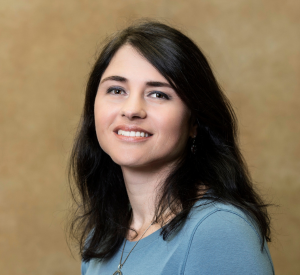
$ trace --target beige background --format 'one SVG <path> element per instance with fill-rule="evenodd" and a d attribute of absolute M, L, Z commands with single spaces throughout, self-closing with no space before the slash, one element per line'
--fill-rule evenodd
<path fill-rule="evenodd" d="M 25 0 L 0 0 L 0 122 L 1 128 L 0 145 L 0 274 L 17 275 L 26 274 L 39 275 L 80 274 L 80 264 L 75 252 L 73 258 L 66 244 L 64 230 L 69 200 L 66 173 L 66 165 L 74 133 L 82 108 L 85 82 L 98 45 L 106 35 L 122 27 L 130 20 L 146 16 L 161 19 L 172 24 L 185 32 L 196 41 L 208 56 L 220 82 L 234 106 L 239 118 L 242 150 L 248 162 L 254 179 L 267 200 L 279 205 L 270 209 L 273 219 L 273 240 L 270 247 L 277 274 L 300 274 L 300 163 L 299 126 L 300 108 L 300 34 L 300 1 L 284 0 L 248 0 L 243 1 L 233 0 L 179 0 L 75 0 Z"/>

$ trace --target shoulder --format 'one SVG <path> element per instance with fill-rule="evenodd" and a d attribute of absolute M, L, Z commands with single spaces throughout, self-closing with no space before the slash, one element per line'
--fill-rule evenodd
<path fill-rule="evenodd" d="M 256 223 L 253 220 L 247 213 L 240 209 L 232 205 L 228 204 L 212 202 L 208 201 L 204 201 L 203 203 L 198 202 L 193 208 L 189 216 L 189 221 L 194 229 L 194 231 L 199 228 L 206 229 L 210 229 L 212 228 L 217 231 L 222 228 L 222 232 L 226 229 L 244 229 L 246 228 L 255 234 L 259 241 L 261 241 L 261 237 Z"/>
<path fill-rule="evenodd" d="M 185 257 L 184 274 L 190 274 L 190 272 L 194 272 L 198 265 L 205 269 L 209 270 L 210 274 L 217 274 L 222 271 L 222 274 L 255 274 L 256 270 L 260 274 L 272 274 L 272 263 L 266 243 L 263 250 L 261 250 L 262 239 L 256 224 L 247 214 L 238 208 L 231 205 L 211 202 L 205 205 L 196 204 L 192 210 L 187 225 L 189 228 L 189 235 L 190 235 L 188 247 Z"/>
<path fill-rule="evenodd" d="M 90 262 L 86 262 L 82 261 L 81 264 L 81 274 L 84 275 L 86 274 L 88 269 L 89 265 Z"/>
<path fill-rule="evenodd" d="M 227 246 L 232 245 L 230 246 L 238 245 L 242 242 L 249 242 L 260 247 L 262 239 L 256 224 L 250 217 L 250 216 L 240 209 L 232 205 L 220 203 L 209 202 L 202 204 L 198 203 L 193 208 L 190 214 L 189 220 L 190 238 L 190 243 L 194 242 L 198 239 L 203 242 L 208 242 L 209 240 L 210 245 L 217 244 L 223 244 Z"/>

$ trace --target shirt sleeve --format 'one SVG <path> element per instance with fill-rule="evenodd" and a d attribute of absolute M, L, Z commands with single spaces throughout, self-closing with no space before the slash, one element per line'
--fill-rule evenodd
<path fill-rule="evenodd" d="M 228 274 L 233 275 L 241 274 L 246 275 L 259 274 L 270 275 L 274 274 L 272 261 L 266 244 L 262 252 L 261 249 L 261 241 L 260 236 L 257 231 L 249 221 L 237 213 L 225 210 L 219 210 L 202 219 L 195 228 L 191 237 L 188 250 L 186 255 L 182 274 L 188 275 L 195 274 L 212 274 L 216 275 L 220 274 L 224 275 Z"/>

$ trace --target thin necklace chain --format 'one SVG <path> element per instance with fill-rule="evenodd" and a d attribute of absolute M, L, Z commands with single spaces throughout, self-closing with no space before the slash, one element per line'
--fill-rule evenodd
<path fill-rule="evenodd" d="M 123 263 L 122 264 L 122 259 L 126 243 L 127 240 L 126 237 L 124 243 L 121 256 L 120 263 L 118 267 L 119 271 L 122 268 L 128 258 L 130 254 L 142 238 L 148 230 L 154 223 L 153 221 L 144 232 L 142 235 L 130 251 L 125 259 Z"/>

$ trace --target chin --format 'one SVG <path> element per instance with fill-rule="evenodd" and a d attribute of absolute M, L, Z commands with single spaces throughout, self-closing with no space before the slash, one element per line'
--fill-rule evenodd
<path fill-rule="evenodd" d="M 116 156 L 118 157 L 111 156 L 112 160 L 117 164 L 121 166 L 128 167 L 135 167 L 144 166 L 147 162 L 140 159 L 141 158 L 136 158 L 132 156 L 122 156 L 124 157 Z"/>

